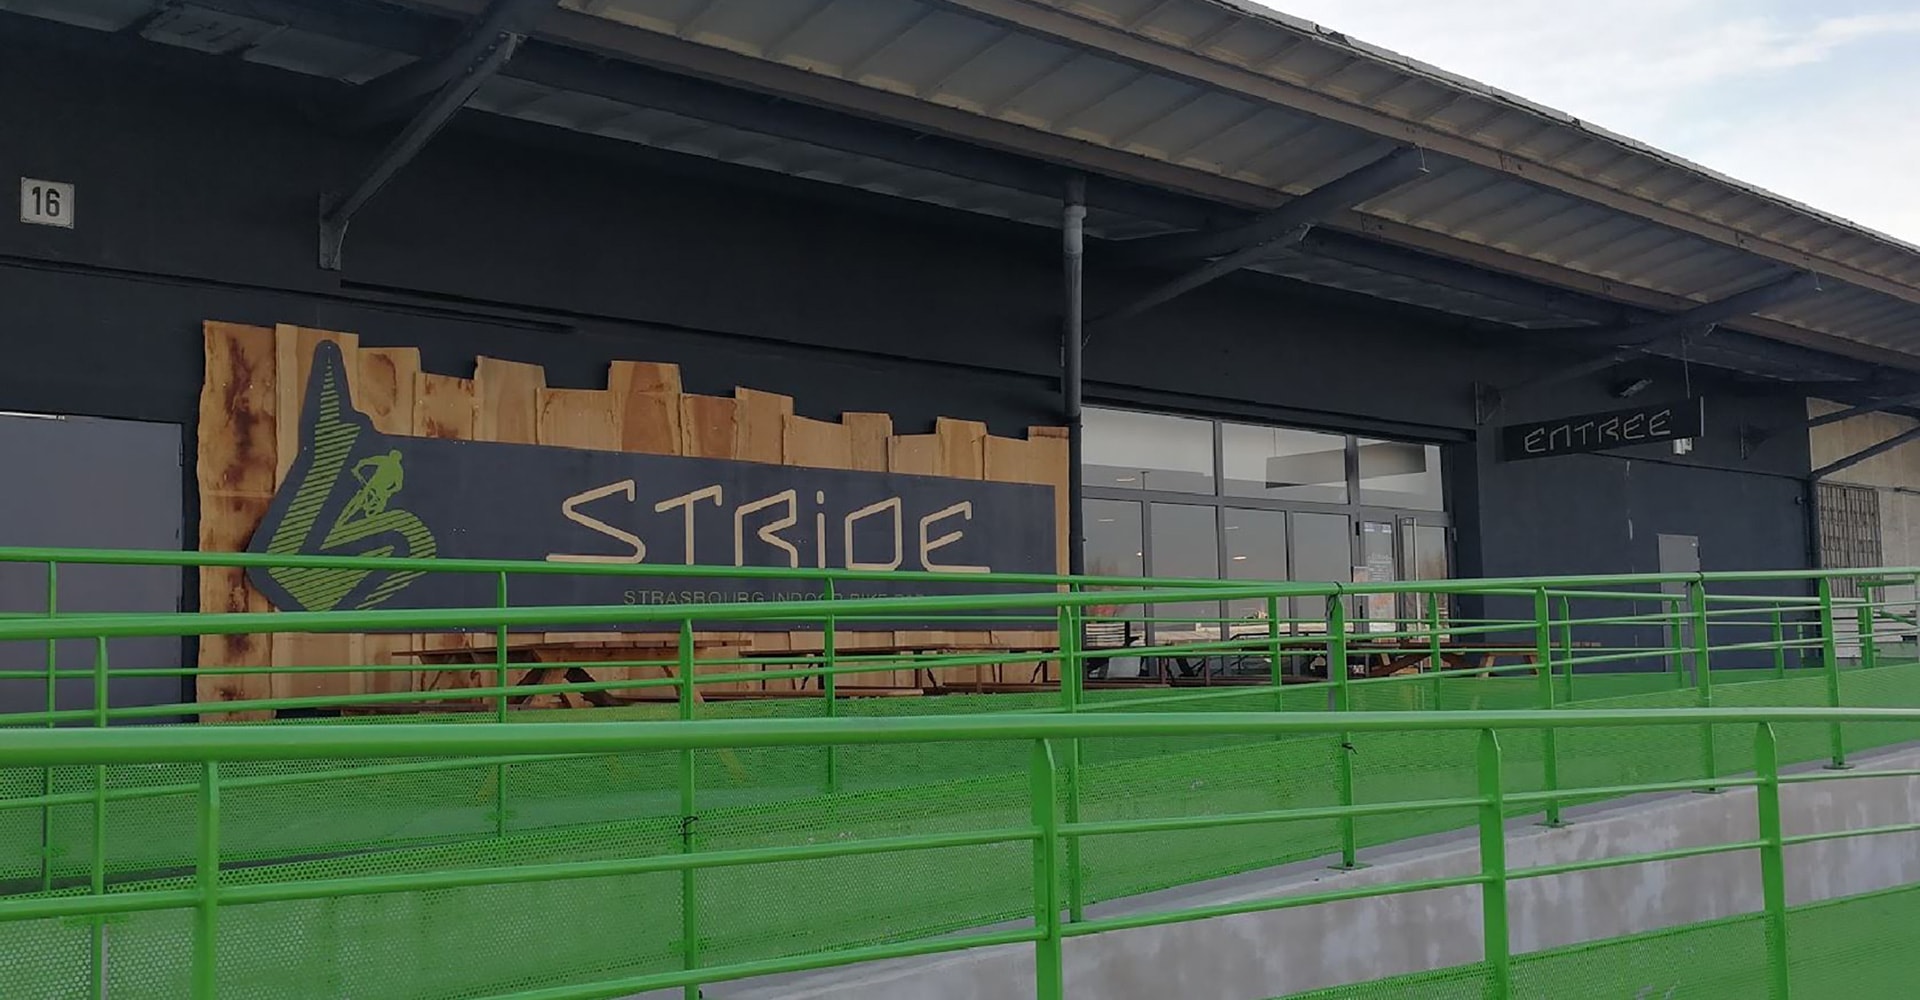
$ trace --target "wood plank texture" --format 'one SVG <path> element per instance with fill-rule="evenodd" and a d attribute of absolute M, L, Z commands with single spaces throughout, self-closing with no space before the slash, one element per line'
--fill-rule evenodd
<path fill-rule="evenodd" d="M 782 449 L 786 464 L 794 466 L 833 469 L 849 469 L 853 467 L 852 439 L 848 428 L 843 424 L 788 415 L 784 419 Z"/>
<path fill-rule="evenodd" d="M 621 449 L 631 452 L 671 455 L 682 453 L 682 440 L 680 372 L 678 366 L 621 361 L 612 364 L 609 380 L 609 390 L 619 397 L 621 410 Z"/>
<path fill-rule="evenodd" d="M 477 434 L 478 440 L 529 444 L 538 443 L 539 393 L 545 386 L 544 370 L 536 365 L 482 357 L 478 361 L 474 380 L 479 411 Z"/>
<path fill-rule="evenodd" d="M 981 422 L 942 416 L 931 434 L 896 435 L 889 414 L 848 411 L 837 422 L 796 416 L 792 397 L 743 386 L 727 397 L 685 394 L 680 368 L 673 364 L 622 360 L 610 364 L 606 389 L 550 389 L 541 366 L 479 357 L 472 380 L 422 371 L 420 351 L 406 347 L 360 347 L 357 335 L 283 325 L 271 329 L 209 322 L 204 329 L 206 376 L 200 397 L 198 475 L 201 503 L 200 546 L 209 552 L 244 549 L 297 451 L 299 419 L 314 348 L 325 340 L 339 345 L 346 364 L 351 401 L 384 434 L 743 460 L 804 467 L 1039 484 L 1055 487 L 1056 562 L 1066 565 L 1066 439 L 1061 428 L 1032 427 L 1025 439 L 994 437 Z M 201 643 L 200 663 L 208 667 L 278 667 L 406 664 L 423 651 L 491 647 L 492 636 L 284 635 L 211 637 Z M 440 672 L 268 674 L 199 678 L 198 695 L 203 702 L 473 686 L 491 681 L 490 665 Z M 839 649 L 1027 647 L 1051 643 L 1053 633 L 1033 631 L 933 630 L 908 632 L 841 631 Z M 818 651 L 823 643 L 817 629 L 788 633 L 700 633 L 701 659 L 729 657 L 739 652 Z M 209 611 L 267 611 L 268 604 L 239 571 L 210 569 L 200 573 L 200 606 Z M 840 678 L 842 687 L 904 687 L 915 683 L 912 670 L 882 668 Z M 960 687 L 984 679 L 1029 680 L 1030 670 L 989 678 L 975 667 L 939 670 L 939 682 Z M 645 660 L 639 637 L 628 637 L 603 658 Z M 792 681 L 722 684 L 711 689 L 776 688 L 800 695 Z M 642 672 L 610 667 L 592 671 L 605 679 Z M 700 672 L 752 670 L 713 665 Z M 516 646 L 539 636 L 516 636 Z"/>
<path fill-rule="evenodd" d="M 612 451 L 620 450 L 622 437 L 619 397 L 607 390 L 543 389 L 537 393 L 539 402 L 538 443 L 549 446 Z"/>
<path fill-rule="evenodd" d="M 363 348 L 358 353 L 357 370 L 351 378 L 355 398 L 362 411 L 368 415 L 375 429 L 384 434 L 407 435 L 413 433 L 413 413 L 417 381 L 420 370 L 420 354 L 416 348 Z"/>
<path fill-rule="evenodd" d="M 782 462 L 783 418 L 793 415 L 793 400 L 786 396 L 743 387 L 736 390 L 736 436 L 733 457 L 739 460 L 778 464 Z"/>
<path fill-rule="evenodd" d="M 852 463 L 851 468 L 862 471 L 884 472 L 889 470 L 889 444 L 892 438 L 893 425 L 891 415 L 866 412 L 847 412 L 842 415 L 842 423 L 848 428 L 851 444 Z"/>
<path fill-rule="evenodd" d="M 243 551 L 270 506 L 277 463 L 275 330 L 268 328 L 209 322 L 203 328 L 205 376 L 199 402 L 196 472 L 201 497 L 198 545 L 203 552 Z M 199 607 L 203 613 L 262 612 L 271 610 L 266 598 L 250 585 L 242 568 L 206 567 L 199 572 Z M 271 664 L 271 643 L 265 635 L 245 634 L 201 637 L 198 663 L 202 669 L 261 668 Z M 266 675 L 200 675 L 196 680 L 196 700 L 205 703 L 264 699 L 270 695 L 271 681 Z M 272 716 L 269 712 L 249 711 L 202 717 L 208 721 L 260 721 Z"/>
<path fill-rule="evenodd" d="M 686 395 L 681 398 L 682 445 L 680 453 L 687 456 L 713 458 L 733 458 L 736 445 L 736 428 L 738 420 L 738 403 L 732 398 Z"/>

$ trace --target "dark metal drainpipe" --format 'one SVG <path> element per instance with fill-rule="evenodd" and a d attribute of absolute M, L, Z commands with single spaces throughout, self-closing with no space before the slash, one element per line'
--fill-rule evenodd
<path fill-rule="evenodd" d="M 1084 546 L 1082 390 L 1083 324 L 1084 220 L 1086 215 L 1084 178 L 1077 175 L 1069 179 L 1063 217 L 1064 290 L 1065 302 L 1063 330 L 1062 383 L 1063 408 L 1068 438 L 1068 477 L 1067 482 L 1069 571 L 1076 576 L 1085 572 Z"/>

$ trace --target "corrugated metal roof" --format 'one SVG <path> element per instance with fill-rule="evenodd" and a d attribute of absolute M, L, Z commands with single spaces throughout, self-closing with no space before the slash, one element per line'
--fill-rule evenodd
<path fill-rule="evenodd" d="M 1526 101 L 1248 4 L 1214 0 L 565 0 L 538 25 L 540 40 L 797 100 L 1247 209 L 1269 208 L 1410 143 L 1430 152 L 1426 175 L 1326 221 L 1332 228 L 1633 306 L 1670 311 L 1769 281 L 1791 266 L 1823 274 L 1824 292 L 1727 325 L 1770 337 L 1920 371 L 1920 250 L 1734 181 Z M 483 87 L 473 106 L 494 113 L 1040 225 L 1058 223 L 1055 197 L 516 78 L 512 68 Z M 295 28 L 257 0 L 0 0 L 1 8 L 111 31 L 134 27 L 151 40 L 350 82 L 366 81 L 410 60 L 412 53 Z M 1262 267 L 1292 277 L 1514 326 L 1565 325 L 1548 310 L 1296 252 Z M 1096 206 L 1088 222 L 1095 235 L 1122 238 L 1168 231 L 1167 222 Z M 469 17 L 484 0 L 385 0 L 396 7 Z"/>

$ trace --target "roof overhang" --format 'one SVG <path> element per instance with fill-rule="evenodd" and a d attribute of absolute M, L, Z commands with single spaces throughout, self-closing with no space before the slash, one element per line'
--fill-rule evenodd
<path fill-rule="evenodd" d="M 469 105 L 499 115 L 1042 225 L 1057 225 L 1065 175 L 1088 175 L 1089 234 L 1113 240 L 1208 227 L 1231 228 L 1405 146 L 1418 148 L 1426 170 L 1415 180 L 1315 221 L 1315 237 L 1259 263 L 1256 269 L 1511 327 L 1552 346 L 1570 323 L 1605 327 L 1700 308 L 1799 271 L 1819 276 L 1822 294 L 1780 301 L 1720 323 L 1719 342 L 1691 356 L 1765 377 L 1839 382 L 1872 378 L 1876 366 L 1920 373 L 1920 249 L 1755 189 L 1551 110 L 1246 3 L 1208 0 L 565 0 L 526 23 L 532 41 Z M 491 9 L 485 0 L 0 0 L 0 8 L 47 15 L 358 85 L 444 49 Z"/>

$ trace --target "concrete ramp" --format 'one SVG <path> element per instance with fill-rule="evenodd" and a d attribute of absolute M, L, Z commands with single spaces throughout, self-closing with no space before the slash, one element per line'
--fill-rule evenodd
<path fill-rule="evenodd" d="M 1326 997 L 1349 996 L 1340 986 L 1457 968 L 1470 973 L 1484 957 L 1479 886 L 1463 886 L 1200 920 L 1068 939 L 1065 954 L 1068 995 L 1095 1000 L 1262 1000 L 1333 988 Z M 1581 946 L 1701 925 L 1739 928 L 1763 909 L 1758 853 L 1747 850 L 1515 880 L 1508 891 L 1515 966 L 1578 952 Z M 1758 835 L 1755 791 L 1740 789 L 1646 797 L 1568 811 L 1569 825 L 1552 830 L 1522 819 L 1507 827 L 1508 864 L 1514 870 L 1753 841 Z M 882 962 L 812 974 L 708 985 L 702 995 L 712 1000 L 983 1000 L 1033 995 L 1033 952 L 1029 946 L 1004 946 L 930 958 Z M 1310 861 L 1091 907 L 1088 917 L 1199 908 L 1306 893 L 1471 875 L 1480 869 L 1477 837 L 1466 833 L 1427 838 L 1362 853 L 1368 867 L 1344 873 Z M 1873 771 L 1920 770 L 1920 748 L 1860 756 L 1855 778 L 1782 787 L 1782 820 L 1787 837 L 1920 823 L 1920 777 L 1871 777 Z M 1920 883 L 1920 831 L 1791 844 L 1785 850 L 1788 903 L 1796 908 Z M 1687 996 L 1743 996 L 1752 968 L 1707 946 L 1678 972 L 1671 966 L 1604 961 L 1626 1000 Z M 1420 998 L 1449 995 L 1428 981 L 1367 996 Z M 646 994 L 645 1000 L 679 998 L 677 991 Z"/>

